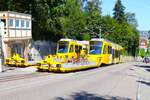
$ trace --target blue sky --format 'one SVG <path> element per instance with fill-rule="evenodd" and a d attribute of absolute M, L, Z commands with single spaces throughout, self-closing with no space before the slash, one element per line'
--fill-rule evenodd
<path fill-rule="evenodd" d="M 141 30 L 150 30 L 150 0 L 121 0 L 123 5 L 126 7 L 125 12 L 128 12 L 135 13 L 138 24 L 138 29 Z M 111 15 L 112 17 L 113 11 L 113 10 L 115 3 L 117 0 L 102 0 L 102 14 L 105 15 Z"/>

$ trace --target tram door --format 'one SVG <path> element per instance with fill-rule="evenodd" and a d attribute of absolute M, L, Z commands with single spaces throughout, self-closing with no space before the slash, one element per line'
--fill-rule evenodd
<path fill-rule="evenodd" d="M 115 63 L 115 51 L 113 47 L 112 52 L 112 63 Z"/>
<path fill-rule="evenodd" d="M 23 57 L 23 49 L 21 45 L 21 43 L 16 43 L 12 45 L 12 55 L 17 53 L 18 54 L 22 57 Z"/>

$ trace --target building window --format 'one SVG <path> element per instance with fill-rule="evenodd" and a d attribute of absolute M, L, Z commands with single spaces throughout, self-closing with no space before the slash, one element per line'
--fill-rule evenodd
<path fill-rule="evenodd" d="M 17 18 L 16 23 L 16 27 L 19 27 L 19 20 Z"/>
<path fill-rule="evenodd" d="M 11 19 L 10 18 L 10 23 L 9 24 L 12 28 L 13 26 L 13 21 L 15 20 Z"/>
<path fill-rule="evenodd" d="M 26 21 L 26 27 L 29 28 L 29 21 Z"/>
<path fill-rule="evenodd" d="M 24 20 L 21 20 L 21 27 L 24 27 Z"/>
<path fill-rule="evenodd" d="M 1 20 L 4 24 L 5 27 L 6 25 L 6 19 L 1 19 Z"/>

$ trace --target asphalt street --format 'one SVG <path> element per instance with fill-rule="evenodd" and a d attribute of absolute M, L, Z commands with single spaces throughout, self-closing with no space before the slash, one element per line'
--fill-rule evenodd
<path fill-rule="evenodd" d="M 146 64 L 139 62 L 128 62 L 130 63 L 125 63 L 113 65 L 105 66 L 98 68 L 82 71 L 78 72 L 64 73 L 62 74 L 58 73 L 36 72 L 28 71 L 17 69 L 9 71 L 2 73 L 0 73 L 0 100 L 148 100 L 150 97 L 150 64 Z"/>

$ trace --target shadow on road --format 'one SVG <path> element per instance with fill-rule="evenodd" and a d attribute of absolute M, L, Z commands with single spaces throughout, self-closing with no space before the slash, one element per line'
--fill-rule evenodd
<path fill-rule="evenodd" d="M 143 68 L 147 71 L 150 72 L 150 65 L 134 65 L 134 66 Z"/>
<path fill-rule="evenodd" d="M 150 86 L 150 82 L 140 81 L 136 81 L 146 85 Z"/>
<path fill-rule="evenodd" d="M 150 68 L 150 65 L 135 65 L 133 66 L 145 68 Z"/>
<path fill-rule="evenodd" d="M 149 72 L 150 72 L 150 69 L 145 69 Z"/>
<path fill-rule="evenodd" d="M 115 97 L 107 96 L 98 96 L 95 94 L 88 93 L 85 91 L 80 91 L 82 92 L 77 93 L 79 92 L 72 94 L 74 95 L 70 95 L 71 98 L 67 98 L 69 99 L 60 97 L 55 98 L 55 100 L 132 100 L 128 98 Z"/>

